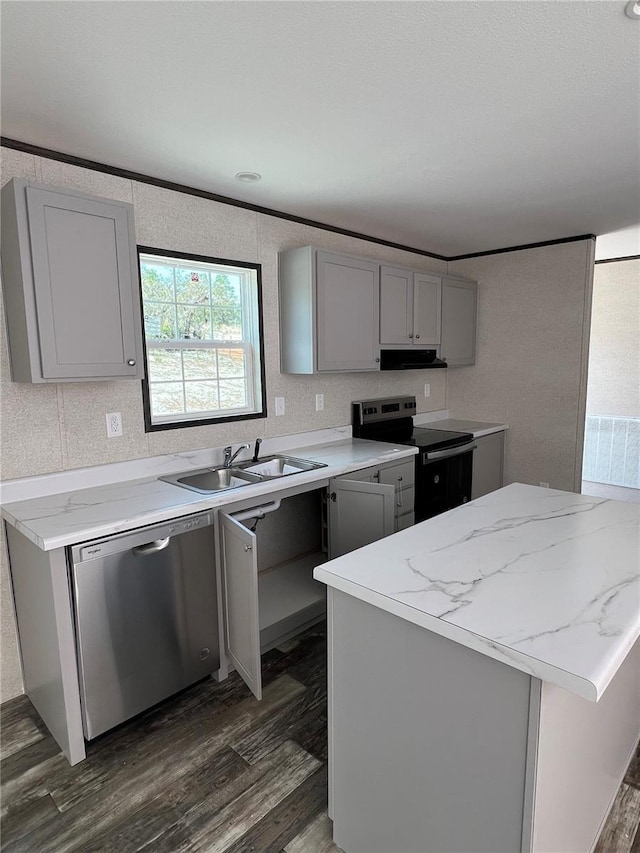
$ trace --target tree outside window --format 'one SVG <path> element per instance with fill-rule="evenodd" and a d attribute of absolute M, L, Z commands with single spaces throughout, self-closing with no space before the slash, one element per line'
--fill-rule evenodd
<path fill-rule="evenodd" d="M 206 422 L 265 416 L 262 376 L 263 352 L 260 307 L 260 266 L 140 247 L 139 256 L 146 353 L 145 412 L 148 429 L 160 429 Z"/>

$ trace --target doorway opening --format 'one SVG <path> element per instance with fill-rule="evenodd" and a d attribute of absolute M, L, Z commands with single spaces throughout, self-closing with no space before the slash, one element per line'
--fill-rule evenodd
<path fill-rule="evenodd" d="M 640 257 L 595 262 L 594 277 L 582 479 L 582 494 L 640 503 Z"/>

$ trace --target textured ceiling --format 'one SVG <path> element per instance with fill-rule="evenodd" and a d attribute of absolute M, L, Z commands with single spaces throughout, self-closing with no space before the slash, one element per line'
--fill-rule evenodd
<path fill-rule="evenodd" d="M 624 0 L 517 0 L 350 2 L 245 2 L 128 0 L 124 2 L 5 2 L 2 6 L 2 133 L 6 137 L 162 178 L 438 254 L 454 255 L 589 233 L 604 234 L 640 223 L 640 24 L 624 16 Z M 260 171 L 264 180 L 249 186 L 233 179 L 240 170 Z"/>

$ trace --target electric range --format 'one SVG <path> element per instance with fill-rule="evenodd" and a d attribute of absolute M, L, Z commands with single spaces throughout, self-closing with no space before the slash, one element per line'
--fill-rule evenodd
<path fill-rule="evenodd" d="M 472 469 L 474 445 L 472 433 L 446 431 L 420 426 L 414 426 L 413 417 L 416 412 L 416 396 L 400 396 L 352 402 L 352 428 L 354 437 L 391 443 L 416 446 L 420 449 L 416 459 L 416 487 L 415 514 L 416 522 L 421 521 L 471 500 Z"/>

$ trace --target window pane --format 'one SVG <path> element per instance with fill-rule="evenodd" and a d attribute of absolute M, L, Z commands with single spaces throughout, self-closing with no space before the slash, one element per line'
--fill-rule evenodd
<path fill-rule="evenodd" d="M 183 387 L 182 383 L 164 383 L 160 384 L 150 383 L 151 405 L 152 415 L 159 416 L 178 414 L 185 413 L 184 404 Z"/>
<path fill-rule="evenodd" d="M 196 350 L 183 350 L 184 373 L 185 379 L 208 379 L 217 377 L 216 353 L 215 349 L 211 350 L 205 349 L 200 349 Z"/>
<path fill-rule="evenodd" d="M 144 301 L 152 301 L 171 302 L 174 300 L 173 277 L 173 268 L 162 265 L 151 264 L 146 262 L 141 262 L 141 280 L 143 297 Z"/>
<path fill-rule="evenodd" d="M 208 382 L 189 382 L 185 383 L 186 405 L 187 411 L 192 412 L 196 412 L 209 411 L 218 409 L 218 383 L 214 381 Z"/>
<path fill-rule="evenodd" d="M 217 273 L 213 279 L 212 288 L 212 304 L 217 307 L 239 307 L 241 304 L 241 283 L 239 275 Z"/>
<path fill-rule="evenodd" d="M 140 274 L 146 342 L 146 365 L 150 427 L 165 428 L 165 421 L 198 423 L 207 418 L 232 417 L 243 412 L 250 414 L 261 412 L 264 394 L 261 377 L 262 342 L 259 337 L 259 266 L 228 262 L 187 255 L 176 257 L 164 252 L 150 250 L 140 255 Z"/>
<path fill-rule="evenodd" d="M 246 372 L 245 363 L 245 352 L 241 349 L 218 349 L 218 361 L 220 377 L 233 377 L 244 376 Z"/>
<path fill-rule="evenodd" d="M 148 348 L 148 358 L 149 378 L 151 382 L 157 381 L 178 380 L 182 381 L 182 367 L 181 352 L 178 350 L 160 349 Z"/>
<path fill-rule="evenodd" d="M 242 312 L 237 309 L 221 309 L 213 311 L 213 329 L 214 339 L 225 341 L 229 340 L 232 341 L 242 340 Z"/>
<path fill-rule="evenodd" d="M 246 408 L 248 405 L 248 400 L 245 382 L 244 380 L 224 380 L 219 382 L 220 388 L 220 408 L 225 409 Z"/>
<path fill-rule="evenodd" d="M 144 318 L 145 334 L 148 339 L 156 340 L 167 339 L 173 340 L 176 336 L 175 317 L 175 312 L 173 304 L 168 305 L 159 303 L 147 302 L 144 306 Z"/>
<path fill-rule="evenodd" d="M 209 274 L 205 271 L 180 268 L 176 270 L 176 298 L 178 302 L 197 304 L 209 304 L 210 297 L 209 280 Z"/>
<path fill-rule="evenodd" d="M 178 323 L 178 337 L 182 339 L 189 338 L 204 340 L 211 340 L 211 313 L 209 308 L 197 306 L 185 306 L 179 305 L 177 309 Z"/>

